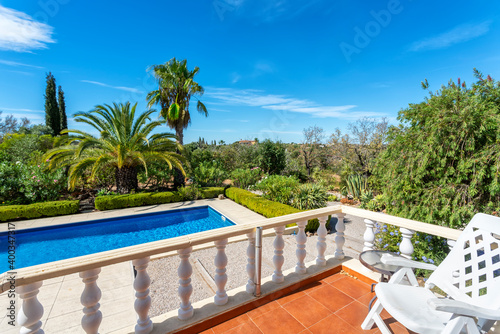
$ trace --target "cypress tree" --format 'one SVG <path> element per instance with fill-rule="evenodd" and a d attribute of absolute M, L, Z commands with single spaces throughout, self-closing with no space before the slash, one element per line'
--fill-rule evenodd
<path fill-rule="evenodd" d="M 61 119 L 57 102 L 56 93 L 56 84 L 54 76 L 49 72 L 46 77 L 45 107 L 45 115 L 46 125 L 52 129 L 54 135 L 59 135 L 61 128 Z"/>
<path fill-rule="evenodd" d="M 61 131 L 67 129 L 67 119 L 65 101 L 64 92 L 61 87 L 60 85 L 58 88 L 58 102 L 60 118 L 60 127 Z"/>

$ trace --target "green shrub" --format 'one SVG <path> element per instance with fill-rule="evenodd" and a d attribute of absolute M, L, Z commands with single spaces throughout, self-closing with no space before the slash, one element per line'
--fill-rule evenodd
<path fill-rule="evenodd" d="M 254 189 L 262 191 L 264 198 L 284 204 L 290 204 L 292 201 L 294 191 L 298 188 L 299 184 L 299 180 L 297 178 L 278 175 L 272 175 L 263 179 L 262 181 L 255 185 Z"/>
<path fill-rule="evenodd" d="M 178 188 L 177 191 L 178 196 L 179 196 L 181 201 L 189 201 L 196 200 L 202 198 L 202 194 L 200 188 L 197 184 L 191 184 L 193 185 Z"/>
<path fill-rule="evenodd" d="M 293 194 L 293 197 L 291 205 L 296 208 L 302 210 L 306 210 L 315 209 L 319 208 L 326 207 L 327 197 L 327 191 L 323 186 L 315 184 L 309 183 L 311 184 L 304 184 L 299 186 Z"/>
<path fill-rule="evenodd" d="M 193 171 L 193 180 L 202 186 L 217 186 L 221 185 L 225 178 L 227 173 L 223 170 L 221 164 L 214 162 L 201 162 Z"/>
<path fill-rule="evenodd" d="M 271 218 L 290 214 L 303 211 L 284 204 L 272 201 L 271 201 L 260 196 L 240 188 L 231 187 L 231 188 L 226 189 L 226 196 L 237 203 L 242 205 L 257 213 L 261 214 L 267 218 Z M 306 226 L 306 232 L 315 232 L 319 226 L 319 223 L 317 219 L 311 219 Z"/>
<path fill-rule="evenodd" d="M 361 208 L 377 212 L 382 211 L 385 209 L 386 205 L 385 201 L 385 197 L 381 194 L 376 196 L 366 203 L 364 203 L 362 201 Z"/>
<path fill-rule="evenodd" d="M 438 265 L 446 256 L 449 251 L 446 239 L 440 237 L 417 232 L 412 237 L 412 243 L 414 247 L 413 259 L 415 260 Z M 375 241 L 375 246 L 377 249 L 384 250 L 400 254 L 399 248 L 402 237 L 401 233 L 398 227 L 392 225 L 376 223 L 375 228 L 376 228 L 375 232 L 376 236 Z M 423 270 L 418 270 L 417 274 L 425 274 Z"/>
<path fill-rule="evenodd" d="M 255 167 L 251 169 L 236 169 L 230 174 L 233 180 L 233 184 L 238 187 L 245 188 L 245 189 L 250 186 L 254 185 L 261 179 L 262 175 L 262 171 L 259 167 Z"/>
<path fill-rule="evenodd" d="M 0 206 L 0 221 L 8 221 L 16 219 L 30 219 L 42 217 L 47 217 L 63 215 L 74 214 L 79 211 L 79 201 L 61 201 L 38 203 L 26 205 L 18 205 Z"/>
<path fill-rule="evenodd" d="M 330 202 L 334 202 L 339 201 L 338 197 L 335 195 L 330 195 L 327 200 Z"/>
<path fill-rule="evenodd" d="M 349 175 L 346 181 L 347 185 L 346 187 L 348 194 L 352 195 L 354 199 L 360 199 L 361 197 L 365 192 L 367 188 L 367 181 L 366 177 L 363 176 L 358 174 L 351 174 L 353 175 Z"/>
<path fill-rule="evenodd" d="M 203 186 L 200 190 L 202 195 L 202 198 L 207 199 L 211 198 L 215 198 L 219 195 L 224 193 L 224 188 L 222 187 L 207 187 L 203 188 Z"/>
<path fill-rule="evenodd" d="M 180 196 L 174 192 L 160 192 L 156 193 L 146 193 L 132 194 L 118 195 L 102 196 L 96 197 L 95 202 L 95 208 L 102 211 L 129 207 L 133 207 L 147 205 L 163 204 L 166 203 L 177 202 L 181 200 Z"/>

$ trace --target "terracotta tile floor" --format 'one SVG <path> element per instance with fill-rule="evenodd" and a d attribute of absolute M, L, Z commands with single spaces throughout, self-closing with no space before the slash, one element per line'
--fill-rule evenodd
<path fill-rule="evenodd" d="M 258 333 L 271 334 L 287 333 L 285 334 L 306 333 L 320 334 L 325 333 L 331 334 L 340 333 L 381 333 L 376 327 L 368 331 L 361 330 L 360 326 L 368 312 L 368 304 L 374 294 L 370 293 L 370 285 L 344 274 L 338 273 L 321 280 L 312 283 L 298 290 L 218 325 L 203 332 L 209 334 Z M 382 313 L 382 317 L 394 333 L 411 333 L 398 323 L 386 313 Z"/>

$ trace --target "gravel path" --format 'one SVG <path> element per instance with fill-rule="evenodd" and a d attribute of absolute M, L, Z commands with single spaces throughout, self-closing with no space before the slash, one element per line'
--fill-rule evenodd
<path fill-rule="evenodd" d="M 156 316 L 178 308 L 179 304 L 179 298 L 177 294 L 178 284 L 177 268 L 181 260 L 176 256 L 151 261 L 148 271 L 152 281 L 150 289 L 152 300 L 152 305 L 150 311 L 150 316 Z M 190 259 L 193 270 L 192 280 L 193 292 L 191 299 L 192 303 L 214 296 L 215 292 L 215 286 L 213 279 L 215 271 L 214 260 L 216 248 L 210 248 L 193 252 Z M 226 253 L 228 258 L 227 273 L 228 279 L 226 290 L 232 289 L 246 285 L 248 278 L 246 271 L 247 259 L 246 255 L 247 241 L 227 244 Z M 362 240 L 365 227 L 363 219 L 347 215 L 345 219 L 346 229 L 345 233 L 346 239 L 344 251 L 347 256 L 357 258 L 363 246 Z M 262 277 L 271 276 L 274 270 L 272 259 L 274 250 L 273 245 L 274 237 L 263 237 L 263 256 Z M 296 243 L 294 235 L 288 235 L 283 237 L 285 241 L 284 256 L 285 260 L 283 270 L 295 267 L 296 263 Z M 306 245 L 307 254 L 305 262 L 314 261 L 316 254 L 317 236 L 309 236 Z M 335 233 L 329 233 L 327 237 L 327 246 L 326 255 L 334 255 L 335 245 L 334 241 Z M 331 201 L 330 205 L 338 204 Z"/>

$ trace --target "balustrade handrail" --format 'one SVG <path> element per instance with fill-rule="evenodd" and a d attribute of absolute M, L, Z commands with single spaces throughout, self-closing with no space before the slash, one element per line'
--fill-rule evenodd
<path fill-rule="evenodd" d="M 385 223 L 443 237 L 448 239 L 457 240 L 460 231 L 440 226 L 420 222 L 342 205 L 337 205 L 268 219 L 264 219 L 250 223 L 243 224 L 167 239 L 83 256 L 29 267 L 16 270 L 16 285 L 21 286 L 53 278 L 86 271 L 127 261 L 134 260 L 162 253 L 179 250 L 219 240 L 251 233 L 258 227 L 268 229 L 325 216 L 342 213 L 366 218 Z M 8 271 L 0 277 L 0 294 L 8 290 L 10 286 Z"/>

